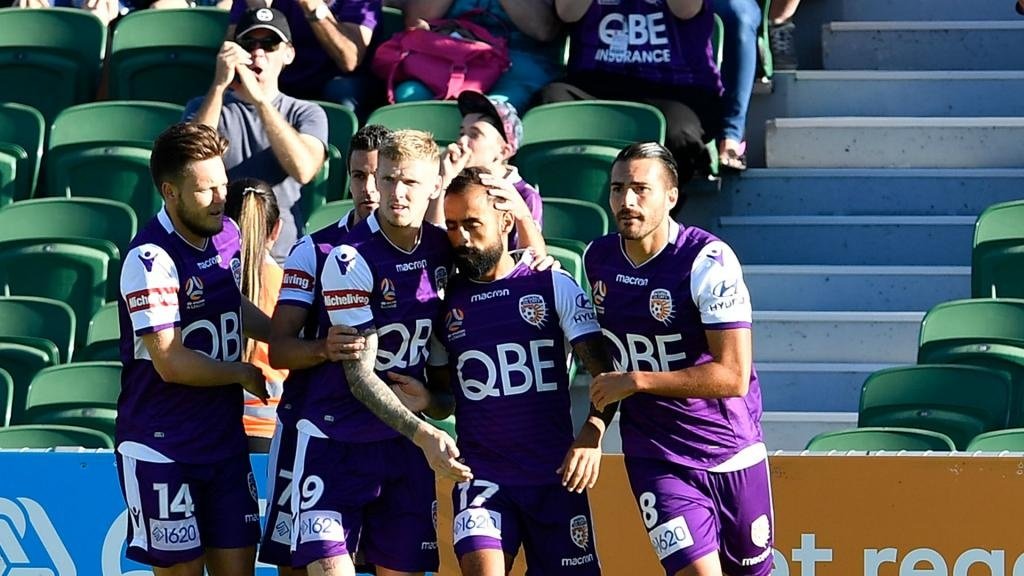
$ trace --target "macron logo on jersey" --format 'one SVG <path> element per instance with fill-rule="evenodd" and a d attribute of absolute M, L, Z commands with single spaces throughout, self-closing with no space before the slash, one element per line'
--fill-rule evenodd
<path fill-rule="evenodd" d="M 314 282 L 314 278 L 307 273 L 301 270 L 287 269 L 284 273 L 282 284 L 283 289 L 292 289 L 311 292 Z"/>
<path fill-rule="evenodd" d="M 510 292 L 509 289 L 499 289 L 472 295 L 470 300 L 473 302 L 478 302 L 487 300 L 492 298 L 509 296 Z"/>
<path fill-rule="evenodd" d="M 638 286 L 646 286 L 650 279 L 636 277 L 623 274 L 616 274 L 616 282 L 629 285 Z"/>
<path fill-rule="evenodd" d="M 324 292 L 324 297 L 325 309 L 329 312 L 362 307 L 370 305 L 370 296 L 368 292 L 361 290 L 331 290 Z"/>
<path fill-rule="evenodd" d="M 151 288 L 130 293 L 126 295 L 126 302 L 130 313 L 134 313 L 145 310 L 161 307 L 177 305 L 177 287 L 169 287 L 167 288 Z"/>
<path fill-rule="evenodd" d="M 405 272 L 426 269 L 427 265 L 426 259 L 422 259 L 414 262 L 403 263 L 399 263 L 395 265 L 396 272 Z"/>

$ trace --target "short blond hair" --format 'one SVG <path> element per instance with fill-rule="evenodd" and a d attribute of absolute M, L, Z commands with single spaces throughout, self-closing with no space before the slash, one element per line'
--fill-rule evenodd
<path fill-rule="evenodd" d="M 431 133 L 417 130 L 400 130 L 392 133 L 379 150 L 379 155 L 394 161 L 419 160 L 440 162 L 440 150 Z"/>

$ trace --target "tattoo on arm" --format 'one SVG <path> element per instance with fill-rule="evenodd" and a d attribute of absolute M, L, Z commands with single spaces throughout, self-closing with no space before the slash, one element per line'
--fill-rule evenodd
<path fill-rule="evenodd" d="M 605 339 L 600 333 L 576 343 L 573 347 L 574 354 L 581 362 L 589 374 L 594 377 L 607 372 L 612 372 L 616 370 L 612 357 L 608 352 Z M 590 416 L 596 416 L 609 425 L 618 409 L 618 402 L 606 406 L 603 411 L 599 411 L 591 404 Z"/>
<path fill-rule="evenodd" d="M 378 347 L 378 339 L 376 330 L 371 328 L 360 333 L 365 339 L 365 347 L 358 360 L 344 361 L 342 363 L 352 394 L 382 421 L 406 437 L 411 439 L 422 422 L 413 413 L 404 406 L 388 385 L 375 372 L 375 363 Z"/>

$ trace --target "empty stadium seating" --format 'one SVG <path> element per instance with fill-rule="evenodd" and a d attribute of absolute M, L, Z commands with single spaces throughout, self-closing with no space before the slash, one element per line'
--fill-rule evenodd
<path fill-rule="evenodd" d="M 1024 298 L 1024 239 L 1024 201 L 1012 201 L 994 205 L 985 210 L 979 217 L 975 231 L 972 255 L 972 296 L 976 298 Z"/>
<path fill-rule="evenodd" d="M 121 362 L 77 362 L 41 370 L 33 379 L 26 398 L 24 422 L 34 424 L 57 424 L 83 427 L 104 433 L 113 441 L 118 396 L 121 386 Z"/>
<path fill-rule="evenodd" d="M 78 447 L 90 449 L 113 449 L 113 444 L 109 437 L 101 432 L 81 427 L 62 425 L 20 425 L 0 428 L 0 449 L 41 449 L 61 447 Z"/>
<path fill-rule="evenodd" d="M 330 202 L 319 207 L 309 216 L 306 222 L 306 233 L 308 234 L 319 230 L 327 226 L 335 223 L 348 213 L 353 207 L 353 201 L 349 199 Z"/>
<path fill-rule="evenodd" d="M 45 134 L 45 123 L 43 117 L 36 109 L 26 105 L 13 102 L 0 102 L 0 208 L 14 201 L 31 198 L 37 184 Z"/>
<path fill-rule="evenodd" d="M 806 450 L 814 452 L 845 451 L 951 451 L 955 449 L 953 441 L 947 436 L 938 432 L 910 428 L 888 427 L 870 427 L 822 433 L 816 436 L 808 443 Z"/>

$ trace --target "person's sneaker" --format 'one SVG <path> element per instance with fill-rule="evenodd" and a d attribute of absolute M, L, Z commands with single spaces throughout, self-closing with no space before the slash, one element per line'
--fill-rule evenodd
<path fill-rule="evenodd" d="M 795 25 L 791 19 L 779 24 L 771 24 L 769 27 L 769 40 L 772 56 L 773 68 L 776 70 L 796 70 L 798 66 L 795 39 Z"/>

